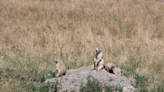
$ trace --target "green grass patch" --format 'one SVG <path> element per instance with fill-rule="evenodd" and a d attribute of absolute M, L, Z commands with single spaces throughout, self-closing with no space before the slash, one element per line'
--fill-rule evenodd
<path fill-rule="evenodd" d="M 147 92 L 148 91 L 147 86 L 148 88 L 148 80 L 149 78 L 145 76 L 140 75 L 137 73 L 136 73 L 134 69 L 127 67 L 121 67 L 121 69 L 123 69 L 121 72 L 123 75 L 127 77 L 132 76 L 135 80 L 135 84 L 133 86 L 139 90 L 137 91 L 143 92 Z"/>
<path fill-rule="evenodd" d="M 159 84 L 155 85 L 153 89 L 150 90 L 150 92 L 164 92 L 164 80 Z"/>
<path fill-rule="evenodd" d="M 45 84 L 45 83 L 40 84 L 38 83 L 31 82 L 31 83 L 27 85 L 28 89 L 28 92 L 34 91 L 37 92 L 56 92 L 61 88 L 57 85 L 59 85 L 59 83 L 57 79 L 55 82 Z"/>

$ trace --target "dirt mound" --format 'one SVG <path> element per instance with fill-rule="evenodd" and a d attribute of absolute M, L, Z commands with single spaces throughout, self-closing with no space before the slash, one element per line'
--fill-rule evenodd
<path fill-rule="evenodd" d="M 47 79 L 45 82 L 45 83 L 50 82 L 48 83 L 55 82 L 57 80 L 61 81 L 62 88 L 58 91 L 61 92 L 65 90 L 70 90 L 72 89 L 78 92 L 80 88 L 80 84 L 82 81 L 85 85 L 87 82 L 87 77 L 90 75 L 97 79 L 100 82 L 104 84 L 104 83 L 108 85 L 108 84 L 113 85 L 119 85 L 124 88 L 123 89 L 124 92 L 126 88 L 126 92 L 130 89 L 127 90 L 127 87 L 132 87 L 130 92 L 133 90 L 134 92 L 134 87 L 130 84 L 135 83 L 135 79 L 131 78 L 133 77 L 128 77 L 124 76 L 121 72 L 121 69 L 117 68 L 115 69 L 116 73 L 115 75 L 106 71 L 105 69 L 98 71 L 95 70 L 91 71 L 92 66 L 85 66 L 87 67 L 83 67 L 78 69 L 73 69 L 67 70 L 67 74 L 65 76 L 58 78 Z"/>

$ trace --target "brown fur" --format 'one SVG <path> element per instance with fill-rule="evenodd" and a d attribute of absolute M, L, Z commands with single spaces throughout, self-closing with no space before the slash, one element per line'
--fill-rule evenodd
<path fill-rule="evenodd" d="M 66 67 L 65 66 L 58 58 L 54 58 L 54 62 L 56 63 L 56 70 L 55 68 L 54 72 L 57 71 L 58 72 L 56 76 L 56 78 L 60 77 L 66 74 Z"/>
<path fill-rule="evenodd" d="M 112 71 L 114 75 L 115 73 L 115 66 L 112 62 L 109 62 L 105 63 L 104 67 L 108 72 Z"/>

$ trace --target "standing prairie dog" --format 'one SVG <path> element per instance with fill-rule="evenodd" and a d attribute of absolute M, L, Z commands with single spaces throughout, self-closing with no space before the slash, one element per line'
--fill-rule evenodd
<path fill-rule="evenodd" d="M 114 75 L 115 73 L 115 65 L 113 63 L 109 62 L 107 62 L 106 64 L 105 62 L 104 68 L 109 72 L 113 72 Z"/>
<path fill-rule="evenodd" d="M 54 72 L 57 71 L 57 73 L 56 78 L 61 77 L 61 76 L 66 74 L 66 68 L 64 64 L 62 64 L 62 63 L 58 58 L 54 58 L 53 60 L 56 64 L 56 70 L 55 68 Z"/>
<path fill-rule="evenodd" d="M 104 68 L 104 60 L 102 56 L 102 52 L 100 48 L 96 48 L 96 55 L 94 59 L 94 65 L 92 66 L 92 70 L 97 70 L 98 71 Z"/>

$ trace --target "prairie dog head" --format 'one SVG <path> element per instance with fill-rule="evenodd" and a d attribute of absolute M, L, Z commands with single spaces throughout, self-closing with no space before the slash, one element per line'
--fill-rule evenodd
<path fill-rule="evenodd" d="M 96 59 L 101 58 L 102 58 L 102 52 L 100 48 L 96 48 L 96 57 L 95 55 Z"/>
<path fill-rule="evenodd" d="M 101 49 L 97 47 L 96 49 L 96 53 L 100 53 L 101 51 Z"/>
<path fill-rule="evenodd" d="M 59 63 L 61 61 L 57 58 L 55 58 L 52 60 L 56 63 Z"/>

